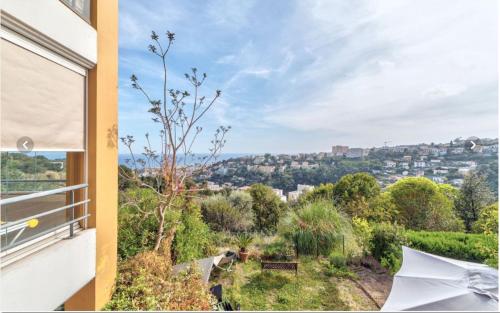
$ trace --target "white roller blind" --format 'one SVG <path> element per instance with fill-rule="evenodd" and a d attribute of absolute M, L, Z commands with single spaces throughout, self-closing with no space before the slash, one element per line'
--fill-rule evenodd
<path fill-rule="evenodd" d="M 17 140 L 25 136 L 32 139 L 34 146 L 33 151 L 84 151 L 85 77 L 71 70 L 10 42 L 2 38 L 1 43 L 1 134 L 1 151 L 17 151 Z"/>

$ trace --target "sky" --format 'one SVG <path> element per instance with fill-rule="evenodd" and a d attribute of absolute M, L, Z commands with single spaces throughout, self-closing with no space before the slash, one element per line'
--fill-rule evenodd
<path fill-rule="evenodd" d="M 219 125 L 232 126 L 223 152 L 234 153 L 292 153 L 328 151 L 337 144 L 359 147 L 405 144 L 448 142 L 453 138 L 474 136 L 496 138 L 498 133 L 497 18 L 498 11 L 496 0 L 471 1 L 467 0 L 244 0 L 121 0 L 119 18 L 119 136 L 132 135 L 137 139 L 136 151 L 140 151 L 144 143 L 144 133 L 150 133 L 154 147 L 159 147 L 158 130 L 147 111 L 149 106 L 142 95 L 130 87 L 129 77 L 133 72 L 148 91 L 158 98 L 161 91 L 161 62 L 147 50 L 151 30 L 155 30 L 164 41 L 167 29 L 177 35 L 166 62 L 169 69 L 168 88 L 181 89 L 189 88 L 182 76 L 193 67 L 209 75 L 201 92 L 209 98 L 220 88 L 222 96 L 201 122 L 203 133 L 193 147 L 193 152 L 204 153 L 209 148 L 212 133 Z"/>

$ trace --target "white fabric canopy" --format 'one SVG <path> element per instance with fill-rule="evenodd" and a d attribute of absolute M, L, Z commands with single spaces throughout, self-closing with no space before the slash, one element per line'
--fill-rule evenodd
<path fill-rule="evenodd" d="M 498 311 L 498 270 L 485 265 L 446 258 L 403 247 L 403 262 L 400 270 L 395 275 L 391 292 L 383 307 L 382 311 L 466 311 Z"/>
<path fill-rule="evenodd" d="M 195 261 L 197 264 L 201 272 L 202 280 L 206 283 L 208 283 L 212 269 L 213 266 L 217 266 L 221 261 L 224 258 L 225 254 L 220 254 L 222 255 L 209 257 L 202 259 L 200 259 Z M 176 274 L 181 272 L 187 269 L 192 263 L 193 262 L 188 262 L 186 263 L 178 264 L 173 267 L 173 273 Z"/>

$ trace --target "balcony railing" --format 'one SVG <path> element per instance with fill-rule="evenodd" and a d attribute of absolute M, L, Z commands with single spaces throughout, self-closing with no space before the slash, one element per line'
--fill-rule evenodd
<path fill-rule="evenodd" d="M 0 226 L 0 232 L 1 242 L 0 251 L 3 252 L 27 242 L 69 226 L 69 238 L 74 236 L 75 227 L 79 227 L 82 221 L 84 229 L 87 226 L 88 210 L 87 206 L 89 199 L 80 200 L 75 202 L 75 192 L 81 190 L 88 188 L 88 183 L 71 186 L 5 198 L 4 192 L 0 201 L 0 206 L 2 209 L 2 220 Z M 34 205 L 38 202 L 42 203 L 45 199 L 57 196 L 63 195 L 63 201 L 68 204 L 59 207 L 53 208 L 34 209 Z M 83 207 L 83 213 L 77 214 L 75 209 L 79 207 Z M 55 201 L 49 201 L 45 200 L 45 204 L 50 206 Z M 12 218 L 8 215 L 18 215 Z M 60 199 L 54 203 L 60 202 Z M 15 212 L 8 212 L 12 210 Z"/>

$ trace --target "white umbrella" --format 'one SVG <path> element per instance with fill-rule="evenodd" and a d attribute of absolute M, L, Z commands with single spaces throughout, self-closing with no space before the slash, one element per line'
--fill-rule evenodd
<path fill-rule="evenodd" d="M 403 247 L 403 262 L 400 270 L 395 275 L 391 292 L 381 311 L 498 311 L 498 270 L 485 265 L 446 258 Z"/>

